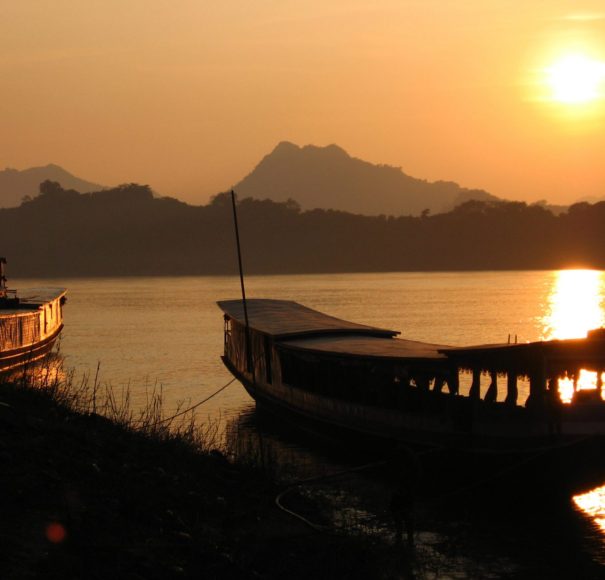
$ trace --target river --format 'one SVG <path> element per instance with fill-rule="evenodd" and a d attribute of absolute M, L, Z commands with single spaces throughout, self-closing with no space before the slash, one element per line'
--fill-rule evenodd
<path fill-rule="evenodd" d="M 560 271 L 439 273 L 406 273 L 249 276 L 246 281 L 248 297 L 290 299 L 338 317 L 370 325 L 400 330 L 402 337 L 439 344 L 458 345 L 532 341 L 543 339 L 585 336 L 587 330 L 605 325 L 605 273 L 591 270 Z M 42 280 L 11 280 L 11 286 L 65 286 L 68 290 L 68 301 L 64 310 L 65 326 L 60 347 L 67 368 L 73 369 L 75 377 L 88 376 L 103 386 L 110 385 L 116 391 L 129 391 L 133 407 L 144 406 L 152 390 L 162 390 L 166 411 L 196 403 L 213 393 L 232 378 L 220 362 L 223 342 L 223 315 L 216 305 L 217 300 L 240 297 L 239 279 L 235 277 L 155 277 Z M 225 422 L 251 413 L 254 406 L 248 395 L 237 382 L 197 409 L 199 420 Z M 604 534 L 589 537 L 594 557 L 601 560 L 605 535 L 605 486 L 574 500 L 592 527 Z"/>

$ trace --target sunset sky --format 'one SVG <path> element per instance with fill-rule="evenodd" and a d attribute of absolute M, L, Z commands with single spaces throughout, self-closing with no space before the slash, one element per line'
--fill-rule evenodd
<path fill-rule="evenodd" d="M 177 0 L 1 0 L 0 9 L 0 168 L 57 164 L 85 179 L 108 185 L 129 182 L 147 183 L 160 192 L 199 204 L 242 179 L 280 140 L 321 145 L 336 143 L 357 158 L 399 166 L 409 175 L 430 180 L 451 180 L 510 199 L 564 203 L 587 197 L 605 197 L 605 8 L 603 1 L 387 0 Z"/>

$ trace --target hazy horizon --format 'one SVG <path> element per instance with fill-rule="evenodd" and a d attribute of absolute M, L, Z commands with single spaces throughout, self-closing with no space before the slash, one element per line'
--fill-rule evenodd
<path fill-rule="evenodd" d="M 0 71 L 3 79 L 0 167 L 26 168 L 54 163 L 85 179 L 110 186 L 126 182 L 147 183 L 161 193 L 199 204 L 242 179 L 281 141 L 324 146 L 335 142 L 352 156 L 374 163 L 400 166 L 406 174 L 431 181 L 448 180 L 510 199 L 564 203 L 605 195 L 605 170 L 600 153 L 605 149 L 605 106 L 603 101 L 605 9 L 594 0 L 574 5 L 558 0 L 547 4 L 532 0 L 517 6 L 501 2 L 358 0 L 230 2 L 214 5 L 187 0 L 174 4 L 128 0 L 45 3 L 27 0 L 2 6 Z M 569 95 L 556 82 L 582 86 L 586 79 L 568 75 L 565 58 L 580 54 L 593 69 L 594 86 Z"/>

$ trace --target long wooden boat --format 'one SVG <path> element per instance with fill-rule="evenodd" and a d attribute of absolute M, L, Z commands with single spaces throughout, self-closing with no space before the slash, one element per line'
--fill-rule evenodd
<path fill-rule="evenodd" d="M 5 259 L 0 257 L 0 372 L 4 372 L 41 359 L 51 350 L 63 327 L 63 306 L 65 302 L 66 288 L 34 288 L 19 290 L 7 290 L 4 272 Z"/>
<path fill-rule="evenodd" d="M 545 341 L 520 344 L 486 345 L 460 348 L 400 339 L 397 331 L 368 326 L 338 319 L 290 301 L 263 299 L 247 300 L 247 323 L 242 300 L 221 301 L 217 303 L 224 313 L 224 363 L 259 405 L 289 419 L 334 430 L 369 441 L 375 440 L 445 446 L 482 452 L 527 453 L 554 446 L 569 446 L 586 438 L 605 436 L 605 403 L 602 398 L 602 375 L 605 370 L 605 330 L 593 331 L 586 339 Z M 571 404 L 563 404 L 559 397 L 558 383 L 561 378 L 576 381 L 582 369 L 597 372 L 597 390 L 575 390 Z M 528 382 L 528 396 L 520 401 L 518 379 Z M 506 388 L 498 391 L 499 377 Z"/>

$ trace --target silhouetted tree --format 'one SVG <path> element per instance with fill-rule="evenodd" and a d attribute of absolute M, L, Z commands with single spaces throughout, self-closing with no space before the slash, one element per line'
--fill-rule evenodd
<path fill-rule="evenodd" d="M 64 191 L 59 183 L 51 180 L 47 180 L 42 182 L 39 187 L 39 191 L 40 195 L 49 195 L 58 194 Z"/>

